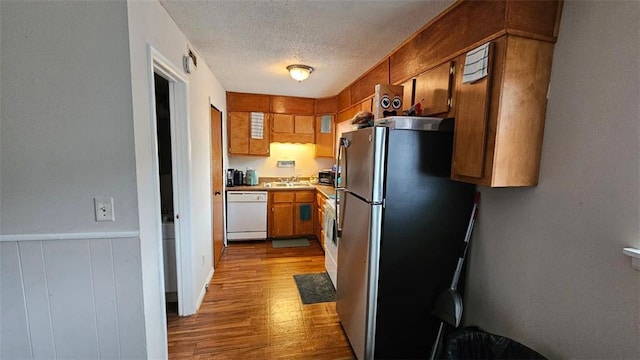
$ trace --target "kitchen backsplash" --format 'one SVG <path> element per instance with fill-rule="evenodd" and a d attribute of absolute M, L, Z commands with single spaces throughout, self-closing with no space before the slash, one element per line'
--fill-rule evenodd
<path fill-rule="evenodd" d="M 255 169 L 260 177 L 290 177 L 295 175 L 306 177 L 317 174 L 320 169 L 329 168 L 334 164 L 334 160 L 327 158 L 315 158 L 315 145 L 311 144 L 289 143 L 270 143 L 270 157 L 236 156 L 230 156 L 227 168 L 231 168 L 244 171 L 248 168 Z M 295 168 L 277 168 L 277 160 L 295 160 Z"/>

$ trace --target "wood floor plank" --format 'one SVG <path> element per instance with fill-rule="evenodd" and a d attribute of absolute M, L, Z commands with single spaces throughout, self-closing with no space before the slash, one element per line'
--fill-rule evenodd
<path fill-rule="evenodd" d="M 273 248 L 270 241 L 232 243 L 225 249 L 198 313 L 188 317 L 180 317 L 175 314 L 167 314 L 169 358 L 174 359 L 313 359 L 327 360 L 355 358 L 338 318 L 334 302 L 302 305 L 293 275 L 324 272 L 324 254 L 318 242 L 311 240 L 309 247 L 287 248 Z"/>

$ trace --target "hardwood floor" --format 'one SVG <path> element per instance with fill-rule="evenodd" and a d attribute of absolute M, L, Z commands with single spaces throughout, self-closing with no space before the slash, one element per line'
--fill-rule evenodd
<path fill-rule="evenodd" d="M 293 278 L 294 274 L 316 273 L 324 271 L 324 254 L 318 242 L 310 239 L 311 246 L 292 248 L 272 248 L 271 241 L 232 243 L 224 252 L 199 312 L 193 316 L 180 318 L 176 315 L 168 315 L 168 346 L 170 359 L 355 359 L 338 319 L 334 302 L 305 305 L 301 303 L 296 285 Z"/>

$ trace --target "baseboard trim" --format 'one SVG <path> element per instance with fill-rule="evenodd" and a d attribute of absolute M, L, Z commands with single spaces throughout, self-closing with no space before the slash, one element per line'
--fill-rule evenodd
<path fill-rule="evenodd" d="M 201 306 L 207 291 L 208 291 L 208 287 L 212 279 L 212 277 L 214 273 L 214 269 L 212 267 L 207 277 L 206 283 L 205 284 L 202 288 L 201 292 L 198 298 L 198 300 L 196 304 L 196 309 L 195 313 L 197 313 L 200 307 Z"/>
<path fill-rule="evenodd" d="M 100 239 L 136 238 L 139 238 L 139 231 L 126 231 L 122 232 L 101 232 L 79 233 L 61 233 L 39 234 L 20 234 L 0 235 L 0 242 L 19 241 L 37 241 L 60 240 L 77 240 Z"/>

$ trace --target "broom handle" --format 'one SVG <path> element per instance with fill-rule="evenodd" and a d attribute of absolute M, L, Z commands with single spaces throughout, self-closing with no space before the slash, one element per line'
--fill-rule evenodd
<path fill-rule="evenodd" d="M 475 221 L 477 217 L 477 210 L 480 196 L 480 192 L 476 192 L 474 203 L 470 219 L 467 230 L 465 236 L 464 243 L 464 248 L 461 257 L 459 257 L 455 273 L 450 286 L 451 290 L 456 290 L 457 286 L 461 273 L 464 261 L 467 251 L 471 235 Z"/>
<path fill-rule="evenodd" d="M 438 345 L 439 345 L 443 330 L 444 324 L 444 323 L 445 322 L 441 321 L 438 332 L 436 340 L 432 348 L 432 350 L 429 358 L 430 360 L 434 360 L 436 357 Z"/>

